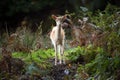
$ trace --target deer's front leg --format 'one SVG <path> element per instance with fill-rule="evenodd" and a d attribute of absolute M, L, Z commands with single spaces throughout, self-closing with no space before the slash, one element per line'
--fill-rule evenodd
<path fill-rule="evenodd" d="M 57 45 L 55 43 L 54 47 L 55 51 L 55 65 L 57 65 L 57 56 L 58 58 L 57 53 Z"/>

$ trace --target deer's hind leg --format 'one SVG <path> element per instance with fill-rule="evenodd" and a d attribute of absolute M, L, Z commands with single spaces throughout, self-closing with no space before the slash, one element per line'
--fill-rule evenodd
<path fill-rule="evenodd" d="M 61 54 L 60 52 L 61 59 L 61 63 L 65 64 L 65 60 L 64 53 L 64 45 L 61 45 L 60 49 L 61 47 Z"/>

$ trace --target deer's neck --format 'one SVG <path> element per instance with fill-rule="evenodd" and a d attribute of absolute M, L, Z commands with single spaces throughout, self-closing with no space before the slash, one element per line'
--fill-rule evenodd
<path fill-rule="evenodd" d="M 58 30 L 57 28 L 57 33 L 58 39 L 60 37 L 61 33 L 61 24 L 60 24 L 57 26 Z"/>

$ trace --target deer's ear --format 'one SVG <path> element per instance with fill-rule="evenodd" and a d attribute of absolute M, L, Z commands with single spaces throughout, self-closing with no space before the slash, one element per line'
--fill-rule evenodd
<path fill-rule="evenodd" d="M 57 17 L 54 15 L 50 16 L 52 17 L 52 19 L 56 20 Z"/>

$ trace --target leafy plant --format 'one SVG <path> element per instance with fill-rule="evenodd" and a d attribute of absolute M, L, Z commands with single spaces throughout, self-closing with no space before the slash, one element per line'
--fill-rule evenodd
<path fill-rule="evenodd" d="M 47 51 L 46 50 L 39 50 L 34 52 L 34 51 L 31 53 L 16 52 L 11 55 L 16 58 L 20 58 L 20 59 L 23 59 L 26 62 L 26 64 L 30 64 L 30 63 L 34 62 L 40 65 L 40 64 L 47 64 L 46 66 L 49 66 L 50 64 L 49 64 L 49 61 L 47 61 L 48 59 L 53 57 L 53 50 L 49 49 Z M 49 65 L 48 64 L 49 64 Z M 42 65 L 41 65 L 42 66 Z M 44 65 L 43 65 L 44 66 Z"/>
<path fill-rule="evenodd" d="M 79 46 L 76 48 L 71 49 L 65 52 L 67 52 L 67 55 L 66 55 L 68 59 L 68 60 L 75 61 L 79 59 L 80 58 L 84 60 L 84 63 L 87 63 L 95 59 L 95 56 L 101 52 L 102 51 L 104 51 L 99 47 L 95 48 L 94 46 L 90 45 L 86 47 L 81 47 Z"/>

